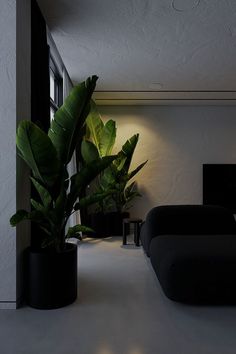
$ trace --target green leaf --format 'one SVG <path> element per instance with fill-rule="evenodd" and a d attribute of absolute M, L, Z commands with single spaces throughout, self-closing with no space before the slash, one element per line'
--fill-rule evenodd
<path fill-rule="evenodd" d="M 10 218 L 10 222 L 11 226 L 15 227 L 17 224 L 24 220 L 28 219 L 28 217 L 29 213 L 25 210 L 21 210 L 23 209 L 19 210 Z"/>
<path fill-rule="evenodd" d="M 80 239 L 81 237 L 80 233 L 83 232 L 83 233 L 90 232 L 94 232 L 94 230 L 88 227 L 81 225 L 76 225 L 74 226 L 69 228 L 67 233 L 66 238 L 78 238 Z"/>
<path fill-rule="evenodd" d="M 135 197 L 140 196 L 141 198 L 141 194 L 137 191 L 137 186 L 135 181 L 130 184 L 130 185 L 125 188 L 124 193 L 124 195 L 127 203 L 128 202 L 131 200 Z"/>
<path fill-rule="evenodd" d="M 113 164 L 117 170 L 117 173 L 121 171 L 122 171 L 123 168 L 127 158 L 123 152 L 124 151 L 120 151 L 117 156 L 118 157 L 114 160 Z"/>
<path fill-rule="evenodd" d="M 101 135 L 104 125 L 100 115 L 98 111 L 97 107 L 94 101 L 91 101 L 91 107 L 90 112 L 86 120 L 86 123 L 90 133 L 90 136 L 93 142 L 97 148 L 100 154 L 100 152 L 99 147 Z"/>
<path fill-rule="evenodd" d="M 101 192 L 95 193 L 86 197 L 82 198 L 81 198 L 79 202 L 75 204 L 74 209 L 75 210 L 79 210 L 83 208 L 87 207 L 95 203 L 97 203 L 99 202 L 115 191 L 113 190 L 108 190 L 104 192 Z"/>
<path fill-rule="evenodd" d="M 125 193 L 128 194 L 134 191 L 136 187 L 136 182 L 134 181 L 128 185 L 125 190 Z"/>
<path fill-rule="evenodd" d="M 36 201 L 32 198 L 30 200 L 31 204 L 34 208 L 34 209 L 43 213 L 45 212 L 45 210 L 44 206 L 40 203 Z"/>
<path fill-rule="evenodd" d="M 101 132 L 99 146 L 101 157 L 110 155 L 114 146 L 116 137 L 116 125 L 115 121 L 111 120 L 107 121 L 103 128 Z"/>
<path fill-rule="evenodd" d="M 115 190 L 109 198 L 115 203 L 116 209 L 119 211 L 126 207 L 127 203 L 135 197 L 141 195 L 136 191 L 134 189 L 134 185 L 132 184 L 126 188 L 127 182 L 139 172 L 143 168 L 147 161 L 141 164 L 129 173 L 129 170 L 134 152 L 139 138 L 139 134 L 135 134 L 129 139 L 126 142 L 122 147 L 122 150 L 118 153 L 117 157 L 113 162 L 103 173 L 100 179 L 100 185 L 105 191 L 107 187 Z M 104 204 L 105 210 L 108 204 L 106 199 Z"/>
<path fill-rule="evenodd" d="M 16 226 L 19 223 L 24 220 L 30 220 L 38 223 L 42 223 L 45 219 L 43 214 L 41 212 L 34 210 L 36 211 L 28 212 L 27 211 L 20 209 L 22 210 L 18 210 L 10 219 L 10 223 L 12 227 Z"/>
<path fill-rule="evenodd" d="M 117 171 L 113 164 L 112 163 L 109 167 L 104 170 L 101 176 L 99 183 L 100 187 L 104 190 L 103 191 L 107 189 L 108 188 L 113 188 L 113 187 L 115 184 L 116 183 Z"/>
<path fill-rule="evenodd" d="M 96 147 L 92 142 L 85 140 L 83 140 L 81 146 L 81 154 L 83 158 L 86 163 L 89 163 L 93 161 L 98 159 L 99 157 L 99 153 Z"/>
<path fill-rule="evenodd" d="M 57 157 L 57 153 L 51 141 L 45 132 L 42 131 L 38 126 L 31 122 L 22 120 L 19 124 L 17 131 L 16 143 L 22 157 L 31 169 L 35 178 L 40 181 L 45 185 L 52 186 L 58 176 L 59 172 L 60 164 Z"/>
<path fill-rule="evenodd" d="M 63 185 L 62 185 L 60 193 L 57 199 L 56 199 L 54 212 L 54 216 L 56 223 L 60 225 L 60 222 L 62 225 L 65 215 L 65 210 L 66 206 L 67 196 L 66 190 L 65 190 Z"/>
<path fill-rule="evenodd" d="M 50 194 L 47 189 L 40 184 L 35 178 L 31 177 L 32 182 L 37 191 L 38 192 L 42 202 L 45 208 L 48 208 L 52 201 L 51 195 Z"/>
<path fill-rule="evenodd" d="M 75 202 L 87 185 L 89 185 L 94 178 L 112 163 L 116 156 L 107 156 L 96 160 L 91 163 L 86 165 L 87 166 L 82 167 L 81 171 L 71 177 L 70 182 L 71 180 L 70 192 L 68 196 L 67 211 L 68 212 L 70 212 L 73 208 Z"/>
<path fill-rule="evenodd" d="M 52 235 L 51 231 L 50 231 L 45 227 L 41 225 L 39 226 L 41 230 L 43 230 L 45 234 L 51 237 Z"/>
<path fill-rule="evenodd" d="M 128 180 L 130 180 L 132 178 L 144 167 L 148 160 L 146 160 L 146 161 L 142 163 L 130 173 L 128 175 Z"/>
<path fill-rule="evenodd" d="M 126 141 L 126 142 L 122 147 L 122 151 L 126 157 L 126 159 L 125 163 L 123 167 L 125 169 L 126 173 L 128 173 L 132 159 L 133 155 L 135 149 L 139 138 L 139 134 L 136 134 Z"/>
<path fill-rule="evenodd" d="M 91 97 L 95 88 L 98 77 L 93 75 L 92 78 L 88 78 L 85 82 L 83 82 L 72 89 L 69 95 L 66 99 L 64 103 L 56 112 L 51 124 L 48 134 L 51 140 L 57 151 L 60 160 L 65 164 L 69 163 L 75 149 L 78 138 L 78 135 L 85 122 L 90 110 L 90 103 Z"/>

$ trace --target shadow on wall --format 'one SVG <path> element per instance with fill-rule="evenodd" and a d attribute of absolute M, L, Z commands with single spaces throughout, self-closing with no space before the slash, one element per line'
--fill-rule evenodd
<path fill-rule="evenodd" d="M 150 190 L 143 185 L 138 185 L 138 189 L 140 194 L 141 194 L 141 197 L 137 197 L 132 204 L 132 207 L 128 210 L 130 213 L 132 218 L 133 217 L 141 218 L 144 220 L 146 216 L 146 215 L 152 206 L 153 204 L 153 197 L 150 192 Z"/>

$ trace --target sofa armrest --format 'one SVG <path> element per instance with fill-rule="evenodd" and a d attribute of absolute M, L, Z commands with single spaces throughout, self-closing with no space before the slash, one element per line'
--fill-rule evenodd
<path fill-rule="evenodd" d="M 147 223 L 148 222 L 143 222 L 141 226 L 140 235 L 141 242 L 144 250 L 147 256 L 150 257 L 149 248 L 152 238 L 152 232 L 151 234 Z"/>

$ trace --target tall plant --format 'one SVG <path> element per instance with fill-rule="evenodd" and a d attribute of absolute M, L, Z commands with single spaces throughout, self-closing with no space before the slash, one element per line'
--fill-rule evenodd
<path fill-rule="evenodd" d="M 141 196 L 137 189 L 135 181 L 130 182 L 136 174 L 144 167 L 147 161 L 143 162 L 130 172 L 130 168 L 134 152 L 139 139 L 139 134 L 135 134 L 129 139 L 126 142 L 122 147 L 121 151 L 118 153 L 117 157 L 109 167 L 105 169 L 101 180 L 101 184 L 104 190 L 110 186 L 114 189 L 114 191 L 111 196 L 111 204 L 115 207 L 116 211 L 121 212 L 129 208 L 130 207 L 130 203 L 136 196 Z"/>
<path fill-rule="evenodd" d="M 117 155 L 117 157 L 110 166 L 101 173 L 98 179 L 98 184 L 97 189 L 101 194 L 111 188 L 113 192 L 109 196 L 100 203 L 100 208 L 103 210 L 115 209 L 116 211 L 121 212 L 128 208 L 130 203 L 136 196 L 140 196 L 137 190 L 135 181 L 131 182 L 130 180 L 143 168 L 147 161 L 141 164 L 132 171 L 130 173 L 130 167 L 133 155 L 139 138 L 139 134 L 136 134 L 126 141 L 121 150 Z M 104 125 L 95 103 L 93 102 L 91 111 L 86 120 L 87 128 L 87 133 L 82 145 L 82 157 L 87 163 L 99 156 L 102 157 L 111 154 L 115 143 L 116 135 L 116 123 L 112 120 L 108 120 Z"/>
<path fill-rule="evenodd" d="M 96 85 L 97 77 L 93 76 L 75 87 L 72 90 L 65 102 L 56 113 L 47 134 L 30 121 L 21 121 L 18 126 L 16 142 L 21 158 L 25 161 L 32 171 L 32 175 L 31 180 L 40 197 L 40 202 L 31 198 L 32 211 L 19 210 L 11 217 L 10 222 L 12 226 L 16 226 L 21 221 L 27 219 L 37 223 L 43 231 L 44 238 L 42 242 L 42 248 L 47 247 L 52 248 L 57 251 L 62 251 L 65 247 L 66 239 L 72 237 L 78 237 L 79 232 L 88 230 L 85 226 L 77 225 L 69 228 L 67 233 L 65 233 L 65 227 L 70 215 L 81 208 L 97 202 L 106 196 L 108 193 L 96 193 L 87 197 L 83 198 L 78 201 L 81 192 L 94 178 L 111 164 L 115 157 L 112 156 L 98 157 L 89 162 L 77 173 L 69 177 L 67 167 L 71 159 L 77 143 L 78 136 L 90 111 L 90 107 L 91 97 Z"/>

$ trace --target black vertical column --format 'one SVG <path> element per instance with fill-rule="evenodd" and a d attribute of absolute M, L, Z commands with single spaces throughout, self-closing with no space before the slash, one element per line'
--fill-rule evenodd
<path fill-rule="evenodd" d="M 47 43 L 47 34 L 46 23 L 38 5 L 36 0 L 31 0 L 31 121 L 38 125 L 42 129 L 46 132 L 48 131 L 50 123 L 50 85 L 49 62 L 49 47 Z M 42 235 L 42 230 L 38 228 L 38 226 L 32 223 L 31 228 L 31 247 L 36 248 L 40 247 Z M 31 194 L 33 198 L 37 200 L 39 197 L 36 191 L 32 188 Z"/>
<path fill-rule="evenodd" d="M 31 119 L 34 123 L 38 124 L 41 128 L 47 132 L 50 124 L 50 87 L 49 64 L 49 47 L 47 43 L 47 36 L 46 23 L 44 18 L 36 1 L 37 0 L 31 0 Z"/>

